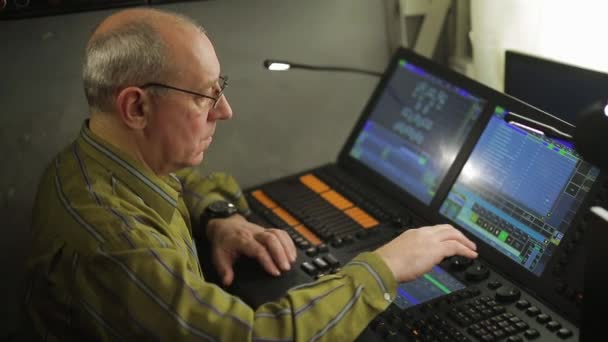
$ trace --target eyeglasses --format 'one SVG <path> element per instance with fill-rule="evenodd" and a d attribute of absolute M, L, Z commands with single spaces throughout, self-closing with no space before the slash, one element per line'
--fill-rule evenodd
<path fill-rule="evenodd" d="M 143 89 L 149 87 L 160 87 L 181 92 L 201 97 L 210 99 L 214 101 L 212 106 L 212 110 L 216 108 L 219 101 L 223 95 L 224 90 L 228 85 L 228 76 L 224 75 L 219 77 L 220 89 L 219 93 L 218 93 L 217 97 L 214 97 L 200 93 L 189 90 L 184 89 L 165 84 L 152 82 L 143 85 L 139 87 Z"/>

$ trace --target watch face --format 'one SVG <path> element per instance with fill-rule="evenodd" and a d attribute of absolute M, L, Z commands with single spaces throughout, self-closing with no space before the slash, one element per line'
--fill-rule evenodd
<path fill-rule="evenodd" d="M 210 210 L 217 215 L 225 216 L 229 216 L 235 213 L 237 210 L 235 205 L 229 202 L 225 201 L 217 201 L 210 204 L 209 207 Z"/>

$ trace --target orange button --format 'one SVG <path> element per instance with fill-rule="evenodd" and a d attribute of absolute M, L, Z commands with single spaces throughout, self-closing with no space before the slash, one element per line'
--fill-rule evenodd
<path fill-rule="evenodd" d="M 322 197 L 326 199 L 326 200 L 337 208 L 341 210 L 343 210 L 349 208 L 353 206 L 353 203 L 349 201 L 341 195 L 333 190 L 331 190 L 321 194 Z"/>
<path fill-rule="evenodd" d="M 302 183 L 317 193 L 321 193 L 326 191 L 329 190 L 329 186 L 312 174 L 307 174 L 299 178 Z"/>
<path fill-rule="evenodd" d="M 360 208 L 358 207 L 354 207 L 343 211 L 364 228 L 370 228 L 374 227 L 380 223 Z"/>
<path fill-rule="evenodd" d="M 256 190 L 252 192 L 252 196 L 265 206 L 270 209 L 277 207 L 277 204 L 268 197 L 263 191 L 259 190 Z"/>
<path fill-rule="evenodd" d="M 316 246 L 322 243 L 321 239 L 319 238 L 311 231 L 306 227 L 302 225 L 299 225 L 293 228 L 303 237 L 311 243 L 311 244 Z"/>

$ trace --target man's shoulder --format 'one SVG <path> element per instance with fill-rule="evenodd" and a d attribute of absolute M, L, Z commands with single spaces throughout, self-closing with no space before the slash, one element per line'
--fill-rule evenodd
<path fill-rule="evenodd" d="M 75 141 L 54 156 L 45 169 L 40 179 L 37 191 L 37 202 L 48 203 L 53 200 L 66 201 L 77 204 L 91 200 L 95 200 L 95 196 L 90 195 L 96 192 L 99 196 L 112 192 L 107 191 L 111 185 L 111 180 L 108 170 L 104 168 L 102 164 L 78 151 L 76 147 Z"/>
<path fill-rule="evenodd" d="M 44 229 L 49 226 L 58 227 L 69 227 L 73 229 L 84 228 L 95 238 L 96 232 L 105 236 L 105 231 L 114 232 L 115 228 L 127 224 L 131 224 L 136 216 L 145 216 L 145 212 L 141 213 L 145 205 L 127 186 L 113 177 L 112 173 L 100 163 L 83 154 L 79 154 L 69 145 L 55 157 L 46 168 L 39 184 L 32 214 L 32 223 L 33 229 Z"/>

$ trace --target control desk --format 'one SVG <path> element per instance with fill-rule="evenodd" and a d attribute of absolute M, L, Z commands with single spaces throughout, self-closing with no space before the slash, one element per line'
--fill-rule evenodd
<path fill-rule="evenodd" d="M 336 271 L 359 253 L 375 249 L 407 229 L 439 223 L 450 223 L 476 242 L 480 257 L 474 261 L 459 257 L 449 257 L 417 280 L 399 284 L 397 295 L 389 309 L 375 318 L 359 337 L 361 341 L 387 340 L 438 341 L 578 341 L 584 292 L 583 279 L 584 259 L 583 246 L 590 214 L 588 207 L 605 204 L 608 198 L 608 185 L 596 167 L 583 160 L 571 145 L 504 122 L 505 113 L 512 111 L 558 127 L 563 123 L 550 115 L 447 69 L 406 49 L 401 49 L 394 56 L 377 88 L 335 162 L 248 189 L 245 193 L 253 211 L 251 219 L 265 226 L 286 229 L 298 247 L 297 267 L 277 278 L 267 275 L 251 259 L 238 262 L 235 282 L 229 290 L 253 306 L 279 298 L 291 287 L 314 280 Z"/>

